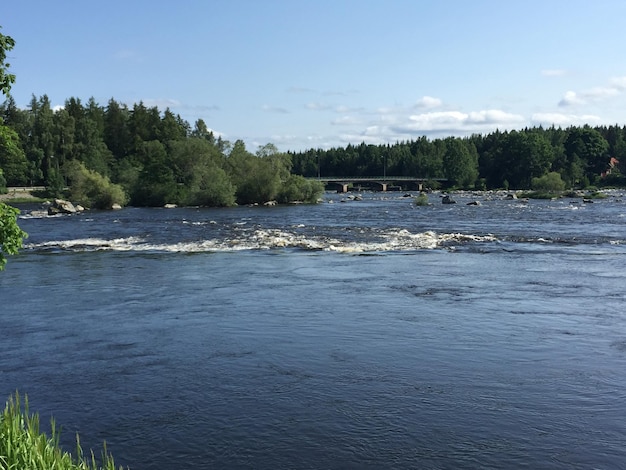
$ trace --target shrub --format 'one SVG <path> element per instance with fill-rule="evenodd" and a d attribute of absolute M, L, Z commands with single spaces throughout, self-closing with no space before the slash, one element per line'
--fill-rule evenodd
<path fill-rule="evenodd" d="M 415 204 L 418 206 L 424 206 L 428 205 L 429 201 L 428 195 L 425 193 L 420 193 L 420 195 L 415 198 Z"/>
<path fill-rule="evenodd" d="M 70 198 L 74 201 L 84 206 L 99 209 L 111 209 L 114 204 L 125 205 L 127 201 L 127 197 L 122 187 L 119 185 L 111 183 L 108 177 L 103 176 L 96 172 L 88 169 L 81 163 L 73 161 L 66 165 L 65 170 L 67 177 L 70 182 Z"/>
<path fill-rule="evenodd" d="M 565 182 L 561 179 L 561 175 L 557 172 L 551 172 L 547 174 L 537 178 L 532 178 L 532 189 L 539 192 L 548 192 L 563 191 L 565 188 Z"/>
<path fill-rule="evenodd" d="M 324 188 L 322 182 L 309 180 L 299 175 L 290 175 L 283 184 L 277 196 L 278 202 L 285 203 L 298 201 L 310 203 L 315 203 L 322 193 Z"/>
<path fill-rule="evenodd" d="M 0 271 L 2 271 L 6 263 L 6 259 L 5 255 L 15 255 L 22 246 L 23 240 L 28 235 L 17 225 L 17 218 L 19 210 L 0 201 Z"/>
<path fill-rule="evenodd" d="M 93 451 L 90 458 L 85 458 L 77 435 L 77 442 L 76 457 L 62 450 L 59 445 L 60 434 L 57 432 L 54 420 L 51 420 L 51 437 L 40 431 L 38 414 L 29 414 L 28 403 L 28 398 L 24 397 L 24 405 L 22 409 L 19 393 L 15 392 L 15 397 L 10 397 L 6 404 L 4 411 L 0 416 L 0 469 L 21 469 L 44 470 L 50 469 L 69 470 L 116 470 L 113 457 L 106 452 L 106 442 L 102 453 L 102 466 L 98 466 Z"/>

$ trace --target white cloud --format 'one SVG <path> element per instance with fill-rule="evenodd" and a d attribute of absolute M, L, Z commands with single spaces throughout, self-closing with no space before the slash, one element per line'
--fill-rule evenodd
<path fill-rule="evenodd" d="M 264 111 L 281 114 L 289 114 L 289 111 L 285 108 L 264 104 L 261 108 Z"/>
<path fill-rule="evenodd" d="M 154 98 L 143 99 L 143 104 L 148 108 L 153 107 L 157 107 L 161 111 L 165 110 L 165 108 L 181 108 L 181 103 L 179 100 L 167 98 L 160 98 L 152 99 Z"/>
<path fill-rule="evenodd" d="M 622 91 L 626 90 L 626 76 L 621 76 L 623 77 L 615 77 L 610 80 L 610 84 L 615 88 L 618 90 Z"/>
<path fill-rule="evenodd" d="M 582 93 L 583 96 L 592 100 L 596 100 L 603 99 L 615 96 L 619 94 L 620 90 L 615 87 L 595 87 Z"/>
<path fill-rule="evenodd" d="M 332 121 L 331 120 L 331 124 L 336 125 L 357 125 L 363 123 L 360 119 L 353 116 L 345 115 L 347 116 L 342 116 Z"/>
<path fill-rule="evenodd" d="M 558 105 L 562 107 L 576 105 L 581 105 L 596 101 L 601 101 L 622 94 L 626 89 L 626 77 L 614 77 L 609 82 L 609 86 L 601 86 L 595 87 L 579 92 L 567 91 L 563 97 L 559 102 Z"/>
<path fill-rule="evenodd" d="M 323 110 L 321 111 L 327 110 L 331 108 L 331 106 L 327 104 L 315 102 L 311 102 L 311 103 L 306 104 L 306 108 L 312 110 Z"/>
<path fill-rule="evenodd" d="M 537 125 L 551 125 L 560 126 L 581 125 L 594 123 L 598 123 L 602 120 L 600 117 L 593 115 L 580 115 L 572 114 L 550 113 L 534 113 L 531 118 L 532 122 Z"/>
<path fill-rule="evenodd" d="M 423 96 L 423 97 L 419 99 L 416 103 L 416 107 L 430 109 L 440 107 L 442 104 L 442 100 L 433 97 L 427 96 Z"/>
<path fill-rule="evenodd" d="M 578 105 L 585 104 L 585 100 L 578 96 L 577 92 L 571 91 L 567 91 L 563 97 L 558 104 L 558 105 L 562 107 L 567 106 Z"/>
<path fill-rule="evenodd" d="M 519 124 L 524 122 L 524 118 L 520 115 L 508 113 L 500 110 L 490 110 L 484 110 L 476 112 L 470 112 L 467 122 L 471 124 L 493 124 L 504 125 Z"/>
<path fill-rule="evenodd" d="M 416 131 L 447 131 L 465 133 L 484 129 L 507 128 L 522 124 L 525 120 L 522 116 L 494 109 L 467 113 L 456 111 L 451 111 L 431 112 L 413 115 L 409 116 L 409 122 L 406 129 Z"/>
<path fill-rule="evenodd" d="M 563 76 L 567 74 L 567 71 L 562 69 L 546 69 L 541 71 L 541 75 L 548 77 L 556 77 Z"/>

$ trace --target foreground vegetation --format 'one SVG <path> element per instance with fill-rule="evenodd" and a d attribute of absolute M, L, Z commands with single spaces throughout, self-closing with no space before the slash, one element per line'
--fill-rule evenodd
<path fill-rule="evenodd" d="M 0 202 L 0 272 L 4 269 L 6 262 L 6 255 L 15 255 L 22 246 L 23 240 L 27 235 L 17 224 L 17 218 L 19 210 L 6 204 Z"/>
<path fill-rule="evenodd" d="M 20 395 L 16 392 L 14 396 L 10 397 L 0 418 L 0 470 L 18 469 L 23 470 L 48 470 L 52 469 L 65 470 L 116 470 L 114 459 L 106 450 L 106 443 L 101 456 L 101 464 L 98 464 L 92 451 L 88 458 L 83 453 L 78 436 L 75 456 L 62 450 L 59 445 L 59 433 L 56 429 L 54 420 L 51 421 L 51 437 L 40 431 L 39 415 L 29 413 L 28 398 L 24 396 L 24 403 L 21 402 Z"/>

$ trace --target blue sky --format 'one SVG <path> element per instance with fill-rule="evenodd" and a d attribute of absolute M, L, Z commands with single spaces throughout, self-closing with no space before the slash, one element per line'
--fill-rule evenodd
<path fill-rule="evenodd" d="M 111 97 L 130 106 L 140 100 L 163 111 L 167 106 L 192 124 L 199 118 L 230 142 L 242 138 L 250 152 L 270 142 L 283 151 L 342 146 L 363 142 L 378 144 L 427 137 L 459 136 L 540 125 L 626 124 L 626 3 L 621 0 L 324 0 L 107 0 L 6 0 L 0 11 L 1 32 L 14 38 L 17 46 L 9 53 L 10 70 L 18 76 L 11 93 L 20 107 L 26 107 L 32 96 L 47 94 L 55 107 L 74 96 L 86 102 L 91 96 L 104 107 Z"/>

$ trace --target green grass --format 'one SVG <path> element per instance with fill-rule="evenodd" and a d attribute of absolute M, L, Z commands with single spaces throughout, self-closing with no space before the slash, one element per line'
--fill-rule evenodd
<path fill-rule="evenodd" d="M 51 420 L 51 437 L 40 431 L 38 414 L 29 414 L 28 397 L 25 395 L 23 406 L 18 392 L 7 401 L 4 411 L 0 416 L 0 470 L 47 470 L 51 469 L 64 470 L 117 470 L 112 456 L 108 453 L 104 442 L 100 467 L 96 460 L 92 450 L 86 458 L 80 445 L 79 435 L 76 436 L 76 451 L 75 456 L 61 449 L 59 445 L 59 435 L 54 419 Z"/>

